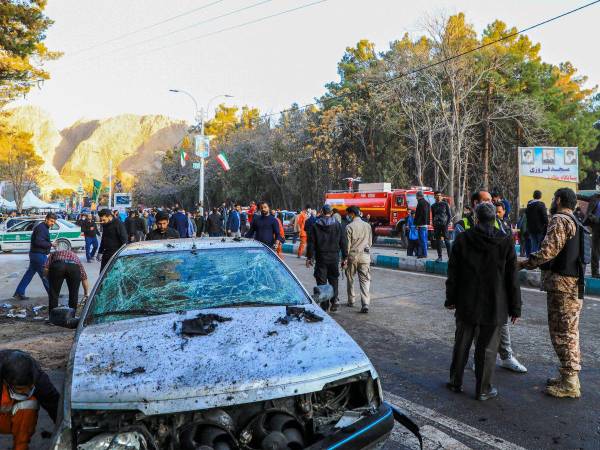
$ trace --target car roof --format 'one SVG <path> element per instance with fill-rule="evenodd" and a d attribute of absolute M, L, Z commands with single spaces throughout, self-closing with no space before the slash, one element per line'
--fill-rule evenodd
<path fill-rule="evenodd" d="M 228 238 L 219 237 L 213 238 L 187 238 L 160 240 L 142 241 L 129 244 L 119 253 L 119 256 L 126 256 L 126 255 L 151 253 L 159 251 L 165 251 L 215 249 L 240 248 L 266 248 L 266 246 L 260 242 L 250 239 Z"/>

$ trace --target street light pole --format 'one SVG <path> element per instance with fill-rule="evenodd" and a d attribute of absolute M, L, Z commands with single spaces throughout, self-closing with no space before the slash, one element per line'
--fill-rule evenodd
<path fill-rule="evenodd" d="M 211 103 L 218 98 L 223 97 L 228 98 L 232 98 L 232 95 L 226 94 L 217 95 L 209 100 L 207 106 L 206 111 L 198 109 L 198 104 L 193 95 L 186 91 L 178 89 L 169 89 L 170 92 L 177 93 L 182 93 L 191 98 L 194 103 L 194 117 L 197 124 L 197 129 L 199 126 L 201 138 L 204 138 L 205 114 L 208 119 L 208 111 L 209 113 Z M 203 212 L 204 189 L 205 167 L 205 159 L 202 155 L 200 158 L 199 192 L 199 205 Z"/>

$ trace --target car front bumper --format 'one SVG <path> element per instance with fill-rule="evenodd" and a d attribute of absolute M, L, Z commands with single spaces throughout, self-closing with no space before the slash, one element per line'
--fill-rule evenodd
<path fill-rule="evenodd" d="M 386 441 L 392 431 L 394 424 L 394 417 L 392 408 L 384 402 L 379 408 L 375 414 L 363 418 L 310 446 L 305 450 L 349 450 L 370 449 Z"/>

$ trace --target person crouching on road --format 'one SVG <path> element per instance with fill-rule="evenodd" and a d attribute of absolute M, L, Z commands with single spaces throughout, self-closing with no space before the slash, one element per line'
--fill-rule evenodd
<path fill-rule="evenodd" d="M 99 212 L 99 216 L 102 227 L 102 235 L 99 253 L 102 255 L 100 271 L 102 271 L 113 255 L 124 245 L 128 244 L 128 237 L 126 229 L 123 223 L 119 219 L 115 219 L 111 211 L 107 209 L 104 209 Z"/>
<path fill-rule="evenodd" d="M 577 197 L 574 191 L 568 188 L 562 188 L 555 192 L 551 210 L 552 216 L 545 236 L 538 251 L 531 254 L 527 260 L 519 262 L 520 268 L 533 269 L 542 265 L 542 287 L 547 293 L 548 322 L 551 341 L 560 362 L 559 377 L 548 379 L 546 393 L 555 397 L 564 397 L 579 398 L 581 394 L 580 390 L 579 373 L 581 369 L 581 357 L 579 341 L 579 322 L 583 301 L 583 277 L 585 273 L 585 267 L 581 253 L 583 247 L 582 241 L 583 226 L 573 215 L 573 211 L 577 204 Z"/>
<path fill-rule="evenodd" d="M 521 314 L 521 296 L 518 277 L 515 248 L 511 237 L 495 227 L 496 209 L 493 204 L 485 202 L 479 204 L 476 208 L 477 225 L 458 235 L 454 243 L 448 266 L 445 308 L 455 310 L 456 324 L 455 340 L 448 388 L 455 392 L 462 392 L 464 370 L 468 360 L 470 347 L 475 338 L 475 356 L 476 398 L 483 401 L 497 396 L 498 392 L 492 383 L 502 327 L 510 315 L 513 325 Z"/>
<path fill-rule="evenodd" d="M 311 267 L 316 260 L 314 275 L 317 285 L 323 285 L 329 283 L 333 288 L 334 292 L 334 296 L 331 301 L 320 305 L 324 310 L 334 312 L 338 310 L 338 281 L 340 273 L 339 269 L 340 261 L 340 252 L 342 255 L 342 259 L 345 260 L 347 256 L 347 251 L 341 223 L 336 220 L 332 214 L 332 209 L 330 205 L 324 205 L 322 209 L 322 214 L 313 227 L 307 244 L 307 255 L 306 266 Z"/>
<path fill-rule="evenodd" d="M 169 216 L 166 212 L 160 211 L 156 215 L 156 229 L 149 232 L 146 236 L 146 240 L 156 240 L 173 239 L 177 239 L 180 237 L 177 230 L 169 227 Z"/>
<path fill-rule="evenodd" d="M 352 206 L 346 209 L 347 216 L 351 217 L 351 221 L 346 227 L 346 232 L 345 241 L 347 258 L 343 260 L 342 265 L 345 270 L 347 281 L 347 288 L 348 306 L 353 308 L 355 299 L 354 282 L 354 276 L 358 274 L 361 296 L 361 313 L 368 313 L 370 302 L 370 249 L 372 246 L 372 227 L 360 218 L 360 211 L 357 206 Z"/>
<path fill-rule="evenodd" d="M 13 438 L 13 450 L 29 450 L 29 444 L 37 426 L 38 412 L 40 405 L 47 411 L 52 420 L 56 422 L 59 399 L 60 395 L 49 379 L 47 374 L 41 369 L 36 361 L 29 354 L 16 350 L 1 350 L 0 358 L 0 434 L 11 434 Z"/>
<path fill-rule="evenodd" d="M 79 289 L 81 283 L 84 289 L 84 299 L 87 299 L 89 291 L 89 285 L 86 272 L 77 255 L 72 250 L 60 250 L 49 255 L 44 267 L 44 274 L 48 278 L 50 287 L 49 296 L 49 309 L 50 311 L 58 306 L 58 301 L 63 282 L 66 279 L 69 293 L 69 308 L 77 309 Z"/>
<path fill-rule="evenodd" d="M 275 217 L 271 215 L 269 206 L 266 202 L 260 203 L 260 215 L 255 213 L 250 228 L 246 236 L 248 238 L 252 238 L 266 245 L 275 250 L 285 241 L 284 237 L 281 234 L 279 223 Z"/>

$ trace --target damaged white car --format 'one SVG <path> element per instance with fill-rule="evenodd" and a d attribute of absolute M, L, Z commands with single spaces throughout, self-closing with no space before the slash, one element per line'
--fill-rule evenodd
<path fill-rule="evenodd" d="M 330 287 L 317 287 L 314 301 L 284 263 L 269 249 L 256 241 L 220 239 L 154 241 L 131 244 L 115 255 L 99 279 L 83 311 L 71 353 L 65 384 L 63 418 L 53 438 L 52 450 L 146 449 L 219 450 L 242 449 L 352 449 L 375 448 L 385 442 L 399 413 L 383 402 L 379 378 L 369 359 L 347 333 L 316 305 L 331 296 Z"/>

